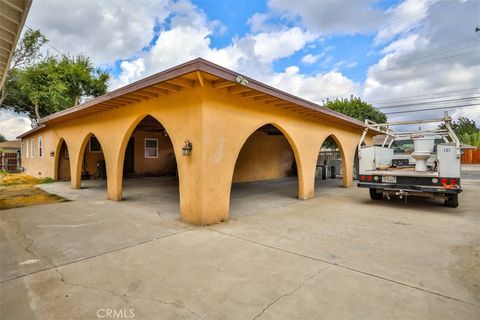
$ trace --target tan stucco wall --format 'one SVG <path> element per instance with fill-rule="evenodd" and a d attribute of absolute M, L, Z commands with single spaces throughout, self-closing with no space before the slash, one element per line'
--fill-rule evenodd
<path fill-rule="evenodd" d="M 24 165 L 28 174 L 55 177 L 56 158 L 58 146 L 61 138 L 65 139 L 69 149 L 72 181 L 72 188 L 81 188 L 80 180 L 82 157 L 90 135 L 94 134 L 101 143 L 106 163 L 108 198 L 117 201 L 122 199 L 123 164 L 125 150 L 129 139 L 137 125 L 145 116 L 150 115 L 159 121 L 166 129 L 171 140 L 178 167 L 180 202 L 180 216 L 182 220 L 196 224 L 209 224 L 228 219 L 231 187 L 234 176 L 235 164 L 246 141 L 257 129 L 266 124 L 272 124 L 284 133 L 285 137 L 294 153 L 298 168 L 299 189 L 298 194 L 299 199 L 307 199 L 314 196 L 315 170 L 319 150 L 321 145 L 327 136 L 332 135 L 340 147 L 343 158 L 343 186 L 352 185 L 352 172 L 355 149 L 362 132 L 361 128 L 352 129 L 333 123 L 311 118 L 296 112 L 232 95 L 225 89 L 215 90 L 207 83 L 203 88 L 196 83 L 194 89 L 183 89 L 179 92 L 134 103 L 128 106 L 76 119 L 49 124 L 49 127 L 26 138 L 27 140 L 40 134 L 44 137 L 45 153 L 43 159 L 25 159 Z M 182 147 L 187 139 L 193 143 L 193 149 L 190 156 L 182 156 Z M 269 172 L 270 168 L 259 167 L 253 177 L 272 176 Z M 55 157 L 49 157 L 50 150 L 55 150 Z M 257 147 L 247 145 L 245 149 L 253 149 Z M 240 154 L 240 162 L 243 162 L 244 156 Z M 143 145 L 142 141 L 135 146 Z"/>
<path fill-rule="evenodd" d="M 176 162 L 172 143 L 169 137 L 157 132 L 136 131 L 133 135 L 134 139 L 134 151 L 135 149 L 134 167 L 135 175 L 144 176 L 155 175 L 175 175 L 176 171 Z M 158 158 L 146 158 L 144 152 L 145 138 L 151 138 L 158 139 Z"/>
<path fill-rule="evenodd" d="M 268 133 L 256 131 L 248 138 L 241 150 L 236 163 L 233 178 L 233 182 L 246 182 L 251 181 L 272 179 L 284 177 L 290 175 L 294 158 L 293 152 L 287 140 L 281 135 L 268 135 Z"/>
<path fill-rule="evenodd" d="M 53 130 L 42 130 L 30 136 L 22 141 L 26 149 L 27 140 L 29 149 L 30 149 L 31 139 L 34 139 L 35 151 L 34 157 L 32 158 L 29 151 L 29 158 L 26 157 L 26 151 L 22 155 L 22 167 L 24 167 L 26 173 L 35 177 L 48 177 L 55 178 L 56 176 L 54 167 L 55 155 L 53 157 L 49 154 L 52 152 L 56 153 L 56 149 L 60 147 L 58 144 L 59 142 L 59 138 Z M 43 158 L 38 158 L 38 138 L 42 136 L 43 146 Z"/>
<path fill-rule="evenodd" d="M 103 149 L 102 152 L 90 152 L 88 143 L 87 145 L 84 154 L 84 167 L 82 171 L 83 173 L 84 169 L 92 178 L 96 178 L 100 175 L 99 174 L 97 166 L 97 162 L 104 160 Z"/>

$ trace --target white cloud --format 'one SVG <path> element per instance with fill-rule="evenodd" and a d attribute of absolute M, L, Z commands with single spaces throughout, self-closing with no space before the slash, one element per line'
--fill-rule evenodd
<path fill-rule="evenodd" d="M 271 18 L 269 14 L 259 13 L 255 13 L 249 18 L 247 22 L 250 26 L 251 31 L 255 33 L 256 32 L 269 32 L 273 30 L 275 28 L 267 21 Z"/>
<path fill-rule="evenodd" d="M 287 57 L 301 49 L 307 44 L 315 40 L 316 36 L 312 33 L 303 31 L 300 27 L 294 27 L 289 29 L 281 31 L 264 33 L 260 33 L 252 37 L 256 41 L 254 50 L 256 55 L 258 55 L 260 59 L 266 62 L 271 62 L 279 58 Z"/>
<path fill-rule="evenodd" d="M 228 68 L 233 69 L 258 79 L 264 82 L 272 73 L 272 62 L 282 58 L 290 56 L 316 39 L 315 35 L 298 27 L 294 27 L 281 30 L 251 34 L 247 34 L 242 37 L 233 38 L 230 44 L 222 48 L 212 48 L 210 38 L 218 27 L 218 23 L 208 20 L 203 12 L 190 3 L 186 2 L 181 2 L 171 7 L 173 11 L 171 18 L 171 28 L 160 31 L 158 37 L 148 51 L 138 55 L 137 59 L 121 63 L 121 73 L 117 80 L 113 81 L 112 87 L 116 87 L 139 79 L 186 61 L 201 57 Z M 141 59 L 143 65 L 131 65 Z"/>
<path fill-rule="evenodd" d="M 373 0 L 359 1 L 338 0 L 334 1 L 298 1 L 294 2 L 282 0 L 270 0 L 268 4 L 272 11 L 292 21 L 299 19 L 304 26 L 313 32 L 319 33 L 323 35 L 338 34 L 349 34 L 370 33 L 375 31 L 375 22 L 384 15 L 381 10 L 372 8 L 370 5 L 376 3 Z"/>
<path fill-rule="evenodd" d="M 136 80 L 140 79 L 145 69 L 144 58 L 139 58 L 132 61 L 122 61 L 120 65 L 121 71 L 119 77 L 112 80 L 110 85 L 110 89 L 115 89 L 122 86 L 126 85 Z"/>
<path fill-rule="evenodd" d="M 8 140 L 15 140 L 17 136 L 23 133 L 32 129 L 31 125 L 31 121 L 27 115 L 21 114 L 16 113 L 11 110 L 4 109 L 0 109 L 0 133 L 4 135 Z"/>
<path fill-rule="evenodd" d="M 480 125 L 480 106 L 473 106 L 475 107 L 466 108 L 462 108 L 456 109 L 452 112 L 451 113 L 453 118 L 456 119 L 461 116 L 466 117 L 470 119 L 475 121 L 478 128 Z"/>
<path fill-rule="evenodd" d="M 40 29 L 55 47 L 62 52 L 76 54 L 82 53 L 94 58 L 95 62 L 99 64 L 106 63 L 111 63 L 117 59 L 131 56 L 137 53 L 144 47 L 148 45 L 154 34 L 154 27 L 156 22 L 163 22 L 169 13 L 170 1 L 166 0 L 151 1 L 145 0 L 132 1 L 126 0 L 104 1 L 93 1 L 71 0 L 65 1 L 51 0 L 33 1 L 26 24 L 27 26 Z"/>
<path fill-rule="evenodd" d="M 325 54 L 323 53 L 320 55 L 316 55 L 308 54 L 303 57 L 302 57 L 301 61 L 305 64 L 312 64 L 318 61 L 319 58 Z"/>
<path fill-rule="evenodd" d="M 410 21 L 401 28 L 385 30 L 377 35 L 377 39 L 385 40 L 395 35 L 396 40 L 388 44 L 382 51 L 384 55 L 377 64 L 370 67 L 364 84 L 363 95 L 367 100 L 371 101 L 409 97 L 414 96 L 418 102 L 459 98 L 466 98 L 479 95 L 480 89 L 473 91 L 457 91 L 463 89 L 476 88 L 480 87 L 480 61 L 478 57 L 480 46 L 472 30 L 471 23 L 457 23 L 463 21 L 468 17 L 472 17 L 472 3 L 460 1 L 430 2 L 420 2 L 415 4 L 407 0 L 393 10 L 397 10 L 403 5 L 419 6 L 416 22 Z M 432 110 L 421 112 L 392 115 L 388 117 L 395 120 L 402 118 L 437 118 L 442 115 L 444 110 Z M 389 109 L 390 112 L 417 109 L 423 109 L 471 104 L 472 101 L 427 104 L 401 108 Z M 466 114 L 477 121 L 480 116 L 479 108 L 471 107 L 463 107 L 456 110 L 455 108 L 445 109 L 456 116 Z M 384 103 L 383 106 L 401 104 L 393 100 L 389 103 Z M 421 23 L 418 22 L 421 16 Z"/>
<path fill-rule="evenodd" d="M 407 0 L 402 2 L 397 6 L 386 11 L 384 15 L 389 16 L 388 23 L 381 28 L 375 38 L 375 43 L 382 43 L 390 40 L 397 35 L 408 31 L 418 25 L 427 15 L 428 7 L 434 2 L 430 0 Z"/>
<path fill-rule="evenodd" d="M 358 95 L 360 91 L 360 85 L 347 78 L 338 72 L 319 73 L 314 75 L 307 75 L 300 73 L 300 69 L 296 66 L 289 66 L 284 72 L 274 74 L 270 82 L 274 86 L 292 94 L 296 95 L 308 100 L 321 104 L 323 100 L 343 97 L 347 97 L 351 95 Z"/>

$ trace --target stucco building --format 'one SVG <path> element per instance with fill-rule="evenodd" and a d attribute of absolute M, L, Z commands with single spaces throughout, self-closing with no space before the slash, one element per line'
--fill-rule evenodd
<path fill-rule="evenodd" d="M 156 74 L 80 105 L 51 115 L 41 120 L 38 127 L 22 135 L 22 163 L 26 173 L 31 175 L 71 181 L 71 188 L 81 188 L 82 179 L 106 178 L 108 199 L 122 201 L 122 181 L 130 176 L 157 175 L 178 175 L 180 202 L 180 217 L 184 221 L 196 224 L 210 224 L 228 219 L 231 183 L 279 178 L 298 174 L 298 198 L 303 199 L 313 198 L 317 159 L 322 142 L 330 136 L 336 141 L 342 157 L 343 186 L 351 186 L 354 156 L 359 139 L 363 131 L 363 123 L 266 85 L 202 59 L 197 59 Z"/>

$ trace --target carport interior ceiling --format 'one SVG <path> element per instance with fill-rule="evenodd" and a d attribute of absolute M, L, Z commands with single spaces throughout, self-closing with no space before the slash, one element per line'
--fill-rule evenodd
<path fill-rule="evenodd" d="M 36 130 L 40 129 L 45 125 L 52 124 L 79 117 L 107 111 L 117 108 L 126 107 L 141 101 L 176 93 L 185 90 L 190 90 L 197 86 L 208 86 L 214 90 L 224 91 L 236 98 L 248 100 L 286 110 L 307 117 L 356 129 L 363 128 L 364 124 L 357 120 L 306 100 L 294 96 L 249 78 L 200 58 L 191 61 L 148 77 L 77 106 L 64 110 L 43 118 L 40 122 L 40 127 L 24 134 L 20 137 L 25 136 Z M 239 83 L 243 79 L 247 79 L 247 83 Z"/>
<path fill-rule="evenodd" d="M 137 126 L 135 129 L 135 131 L 156 132 L 166 133 L 166 131 L 164 127 L 156 119 L 149 115 L 143 119 Z"/>

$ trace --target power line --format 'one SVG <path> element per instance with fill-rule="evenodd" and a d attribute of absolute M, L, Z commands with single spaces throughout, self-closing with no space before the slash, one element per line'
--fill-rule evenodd
<path fill-rule="evenodd" d="M 409 104 L 393 105 L 382 107 L 383 106 L 377 107 L 382 110 L 402 107 L 412 106 L 423 105 L 436 104 L 440 104 L 448 102 L 456 102 L 468 100 L 476 100 L 480 98 L 480 96 L 474 96 L 476 97 L 464 98 L 452 99 L 442 100 L 423 102 L 411 103 Z"/>
<path fill-rule="evenodd" d="M 381 103 L 397 101 L 411 100 L 415 100 L 414 98 L 424 97 L 429 96 L 434 96 L 453 95 L 453 93 L 455 93 L 480 90 L 480 87 L 476 87 L 472 88 L 466 89 L 453 90 L 438 92 L 432 92 L 432 93 L 416 95 L 403 97 L 389 99 L 373 100 L 369 100 L 370 103 Z M 424 98 L 422 99 L 426 99 L 428 98 Z"/>
<path fill-rule="evenodd" d="M 67 56 L 67 55 L 63 53 L 58 49 L 51 44 L 50 43 L 48 40 L 47 42 L 45 42 L 46 45 L 50 47 L 54 50 L 59 54 L 63 56 Z M 25 26 L 26 28 L 31 31 L 34 31 L 30 26 L 26 25 Z"/>
<path fill-rule="evenodd" d="M 426 111 L 439 110 L 447 109 L 462 108 L 471 107 L 480 106 L 480 104 L 470 104 L 466 105 L 459 105 L 455 106 L 441 107 L 431 108 L 412 110 L 398 111 L 386 113 L 384 114 L 388 115 L 398 114 L 407 113 L 422 112 Z"/>

